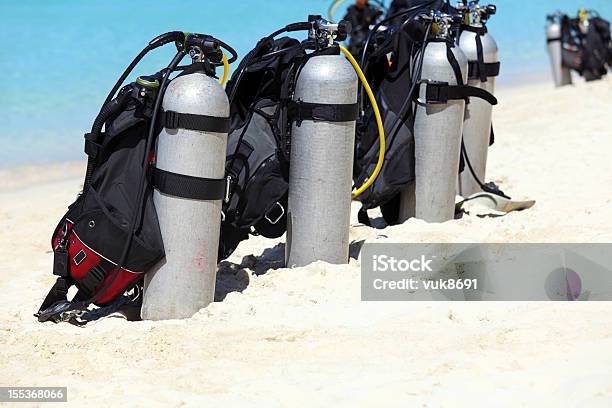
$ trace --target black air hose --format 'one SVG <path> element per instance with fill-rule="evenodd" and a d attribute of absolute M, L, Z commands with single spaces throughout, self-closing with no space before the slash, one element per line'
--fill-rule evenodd
<path fill-rule="evenodd" d="M 100 143 L 101 135 L 104 125 L 108 119 L 117 114 L 124 109 L 125 105 L 128 103 L 130 94 L 129 92 L 121 92 L 118 97 L 110 101 L 110 102 L 103 106 L 100 112 L 94 121 L 91 132 L 88 139 L 95 143 Z M 91 184 L 91 180 L 95 169 L 96 159 L 89 155 L 87 166 L 86 174 L 82 191 L 85 192 Z"/>

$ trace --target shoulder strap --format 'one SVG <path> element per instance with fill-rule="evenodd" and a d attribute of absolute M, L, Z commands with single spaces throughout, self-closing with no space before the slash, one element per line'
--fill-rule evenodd
<path fill-rule="evenodd" d="M 484 54 L 482 42 L 482 38 L 480 38 L 488 32 L 486 26 L 478 27 L 466 26 L 463 30 L 475 33 L 475 37 L 477 52 L 477 60 L 470 63 L 475 65 L 475 68 L 470 68 L 475 74 L 477 76 L 470 75 L 470 78 L 479 78 L 481 82 L 487 82 L 486 67 L 484 61 Z"/>
<path fill-rule="evenodd" d="M 73 284 L 72 279 L 65 277 L 58 277 L 55 283 L 51 288 L 40 307 L 38 313 L 34 315 L 40 319 L 41 312 L 42 312 L 48 309 L 53 305 L 59 302 L 67 302 L 67 295 L 68 291 Z"/>

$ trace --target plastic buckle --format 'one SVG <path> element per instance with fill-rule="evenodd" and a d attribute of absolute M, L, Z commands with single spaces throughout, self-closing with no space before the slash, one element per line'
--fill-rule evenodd
<path fill-rule="evenodd" d="M 54 251 L 53 268 L 53 274 L 62 278 L 66 278 L 69 277 L 70 264 L 69 253 L 64 249 L 62 248 Z M 66 290 L 67 293 L 67 287 Z"/>
<path fill-rule="evenodd" d="M 278 202 L 276 202 L 270 210 L 266 213 L 264 217 L 270 224 L 275 225 L 278 223 L 285 214 L 285 210 L 283 206 Z M 272 211 L 277 205 L 280 209 L 280 213 L 278 217 L 273 220 L 270 218 L 270 214 Z"/>
<path fill-rule="evenodd" d="M 171 129 L 177 129 L 179 126 L 179 117 L 176 111 L 166 111 L 165 114 L 165 122 L 164 124 L 166 128 Z"/>
<path fill-rule="evenodd" d="M 421 85 L 426 84 L 425 93 L 425 101 L 421 97 L 417 98 L 417 104 L 422 106 L 433 105 L 447 104 L 449 99 L 448 98 L 448 91 L 449 83 L 447 82 L 430 80 L 428 79 L 422 79 L 418 82 L 419 88 L 419 94 L 420 96 Z"/>

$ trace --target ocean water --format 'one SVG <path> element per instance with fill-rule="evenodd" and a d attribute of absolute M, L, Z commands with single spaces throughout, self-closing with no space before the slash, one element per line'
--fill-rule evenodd
<path fill-rule="evenodd" d="M 83 158 L 82 147 L 83 134 L 88 130 L 107 93 L 125 67 L 150 39 L 163 32 L 176 30 L 212 34 L 233 46 L 242 56 L 252 48 L 258 39 L 288 23 L 303 20 L 309 14 L 326 14 L 330 2 L 322 0 L 240 0 L 215 2 L 208 0 L 125 1 L 113 0 L 0 0 L 0 71 L 4 76 L 0 90 L 0 167 Z M 548 78 L 548 64 L 543 30 L 546 14 L 558 9 L 573 15 L 579 7 L 595 8 L 606 18 L 612 18 L 612 0 L 497 0 L 498 14 L 491 21 L 489 26 L 500 47 L 502 59 L 502 75 L 499 80 L 501 85 Z M 174 52 L 170 45 L 151 53 L 137 68 L 133 75 L 152 73 L 167 65 Z M 336 16 L 341 17 L 345 9 L 341 8 Z"/>

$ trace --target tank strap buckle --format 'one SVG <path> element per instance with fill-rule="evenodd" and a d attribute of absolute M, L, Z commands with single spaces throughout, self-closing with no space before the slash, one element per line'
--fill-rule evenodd
<path fill-rule="evenodd" d="M 464 85 L 451 85 L 447 82 L 434 81 L 425 79 L 418 82 L 420 86 L 424 84 L 426 85 L 425 92 L 425 99 L 421 98 L 422 97 L 417 98 L 417 104 L 424 106 L 431 104 L 446 104 L 451 100 L 465 100 L 467 103 L 471 97 L 479 98 L 484 100 L 493 105 L 497 105 L 497 100 L 492 94 L 481 88 Z"/>
<path fill-rule="evenodd" d="M 420 105 L 425 106 L 429 104 L 447 104 L 449 100 L 449 82 L 436 81 L 427 79 L 422 79 L 418 82 L 420 90 L 421 85 L 425 84 L 425 100 L 421 97 L 417 98 L 417 103 Z M 418 93 L 421 95 L 421 92 Z"/>
<path fill-rule="evenodd" d="M 174 111 L 165 111 L 164 114 L 165 123 L 165 127 L 171 129 L 177 129 L 179 126 L 179 115 Z"/>

